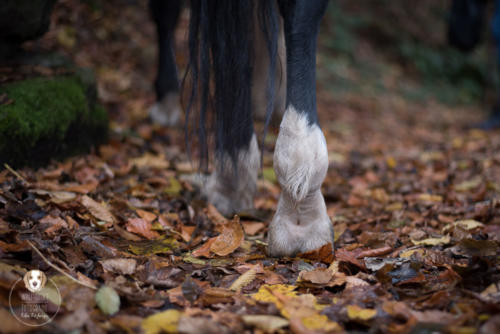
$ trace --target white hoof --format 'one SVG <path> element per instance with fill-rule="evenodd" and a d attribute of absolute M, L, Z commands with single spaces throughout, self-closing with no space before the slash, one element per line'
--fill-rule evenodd
<path fill-rule="evenodd" d="M 157 102 L 151 107 L 149 111 L 149 115 L 152 121 L 157 124 L 164 126 L 175 126 L 180 124 L 182 110 L 180 106 L 179 96 L 177 92 L 172 93 L 168 93 L 162 100 Z"/>
<path fill-rule="evenodd" d="M 303 253 L 317 249 L 328 243 L 333 243 L 333 226 L 327 214 L 324 199 L 319 189 L 306 196 L 301 202 L 297 202 L 285 192 L 281 193 L 277 211 L 270 225 L 268 235 L 268 255 L 274 257 L 293 256 L 299 253 Z"/>
<path fill-rule="evenodd" d="M 289 256 L 313 250 L 333 241 L 333 230 L 320 189 L 328 168 L 328 155 L 325 138 L 320 128 L 315 124 L 309 124 L 307 117 L 304 113 L 298 113 L 292 106 L 288 107 L 281 124 L 274 155 L 274 169 L 282 190 L 276 213 L 269 227 L 268 244 L 268 255 L 273 256 Z"/>
<path fill-rule="evenodd" d="M 255 134 L 254 134 L 249 145 L 248 149 L 240 151 L 235 169 L 229 157 L 224 157 L 222 161 L 217 161 L 215 170 L 210 176 L 203 190 L 203 194 L 208 200 L 212 204 L 217 208 L 219 212 L 226 216 L 230 216 L 239 212 L 254 208 L 254 199 L 257 189 L 257 181 L 260 164 L 260 153 Z"/>

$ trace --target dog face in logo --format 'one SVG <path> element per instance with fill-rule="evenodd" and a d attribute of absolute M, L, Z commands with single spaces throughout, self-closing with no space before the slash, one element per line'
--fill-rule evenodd
<path fill-rule="evenodd" d="M 25 274 L 23 280 L 27 289 L 32 292 L 37 292 L 41 290 L 45 285 L 47 279 L 45 274 L 42 271 L 38 270 L 31 270 Z"/>

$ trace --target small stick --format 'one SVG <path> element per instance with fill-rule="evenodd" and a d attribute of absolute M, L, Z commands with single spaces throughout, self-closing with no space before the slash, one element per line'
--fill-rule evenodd
<path fill-rule="evenodd" d="M 97 290 L 98 289 L 93 286 L 89 285 L 73 277 L 55 265 L 44 256 L 29 240 L 26 240 L 28 243 L 39 256 L 51 267 L 60 273 L 64 275 L 72 280 L 77 283 L 88 288 L 95 290 Z"/>
<path fill-rule="evenodd" d="M 16 171 L 6 163 L 4 163 L 4 167 L 17 178 L 26 183 L 27 184 L 29 184 L 29 182 L 22 176 Z"/>

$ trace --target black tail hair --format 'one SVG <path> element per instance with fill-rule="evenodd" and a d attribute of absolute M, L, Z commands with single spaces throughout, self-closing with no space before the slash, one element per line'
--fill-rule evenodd
<path fill-rule="evenodd" d="M 216 158 L 221 159 L 223 154 L 227 154 L 235 164 L 239 150 L 248 146 L 253 132 L 251 97 L 254 29 L 262 29 L 269 53 L 269 77 L 267 86 L 268 98 L 265 132 L 273 110 L 275 83 L 274 75 L 276 66 L 278 25 L 278 14 L 275 1 L 269 0 L 191 0 L 191 15 L 189 35 L 189 61 L 185 79 L 189 76 L 191 87 L 189 101 L 186 110 L 186 139 L 189 149 L 189 123 L 197 119 L 196 129 L 200 146 L 200 168 L 206 169 L 208 162 L 208 137 L 214 132 L 215 138 Z M 257 10 L 258 24 L 254 27 L 254 15 Z M 193 115 L 194 108 L 199 111 Z"/>

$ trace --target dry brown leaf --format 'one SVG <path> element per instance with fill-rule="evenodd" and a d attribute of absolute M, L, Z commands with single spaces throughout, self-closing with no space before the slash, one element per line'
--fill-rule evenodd
<path fill-rule="evenodd" d="M 156 215 L 150 212 L 144 210 L 138 209 L 137 208 L 136 212 L 139 216 L 141 218 L 145 220 L 146 222 L 151 223 L 156 219 Z"/>
<path fill-rule="evenodd" d="M 328 243 L 319 248 L 315 250 L 304 253 L 298 254 L 297 257 L 309 259 L 310 260 L 323 262 L 329 264 L 334 260 L 333 248 L 331 243 Z"/>
<path fill-rule="evenodd" d="M 114 217 L 108 208 L 97 202 L 91 198 L 85 195 L 81 198 L 80 202 L 83 206 L 96 218 L 107 223 L 113 223 L 114 221 Z"/>
<path fill-rule="evenodd" d="M 244 234 L 243 230 L 239 221 L 239 217 L 235 216 L 232 220 L 223 225 L 223 229 L 221 234 L 215 238 L 213 242 L 210 246 L 210 251 L 220 256 L 226 256 L 236 250 L 242 243 L 244 239 Z"/>
<path fill-rule="evenodd" d="M 46 229 L 43 232 L 50 236 L 54 236 L 56 232 L 60 230 L 61 229 L 68 228 L 68 226 L 67 222 L 63 219 L 59 217 L 55 217 L 50 215 L 47 215 L 40 220 L 40 223 L 45 224 L 49 224 L 50 226 Z"/>
<path fill-rule="evenodd" d="M 300 272 L 298 277 L 298 281 L 321 285 L 327 284 L 332 278 L 334 274 L 330 269 L 326 268 L 319 268 L 309 271 L 302 271 Z"/>
<path fill-rule="evenodd" d="M 211 257 L 210 254 L 210 250 L 211 246 L 215 240 L 216 239 L 215 237 L 209 239 L 201 246 L 193 251 L 192 254 L 195 257 L 200 257 L 202 256 L 207 258 Z"/>
<path fill-rule="evenodd" d="M 251 236 L 255 235 L 265 228 L 265 224 L 261 222 L 245 221 L 246 222 L 242 222 L 243 228 L 246 235 L 250 235 Z"/>
<path fill-rule="evenodd" d="M 125 275 L 130 275 L 134 273 L 136 269 L 137 263 L 136 259 L 124 258 L 117 258 L 113 259 L 108 259 L 99 261 L 103 268 L 107 272 L 111 272 L 120 274 Z"/>
<path fill-rule="evenodd" d="M 127 231 L 135 233 L 145 237 L 145 238 L 150 239 L 155 239 L 160 237 L 160 234 L 152 229 L 152 224 L 141 218 L 132 218 L 127 221 L 126 226 Z"/>

